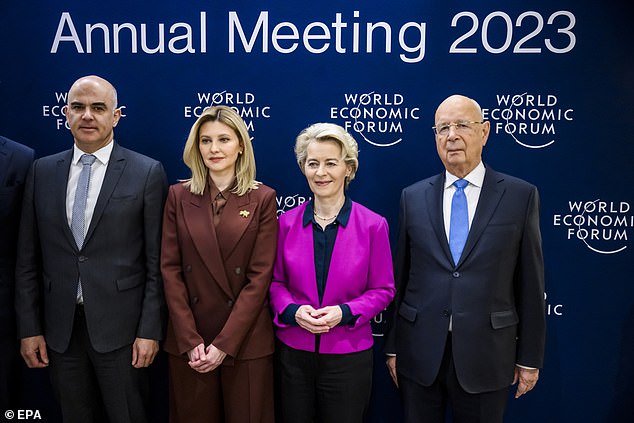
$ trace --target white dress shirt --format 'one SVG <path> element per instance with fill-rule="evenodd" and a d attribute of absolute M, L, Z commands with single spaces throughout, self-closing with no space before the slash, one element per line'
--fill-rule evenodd
<path fill-rule="evenodd" d="M 463 179 L 469 181 L 468 185 L 463 189 L 467 200 L 469 227 L 470 230 L 477 206 L 483 183 L 486 170 L 481 160 L 480 163 L 469 173 Z M 451 207 L 452 201 L 456 188 L 453 184 L 456 180 L 461 179 L 445 170 L 445 181 L 443 197 L 443 213 L 444 223 L 447 240 L 449 240 L 450 223 L 451 213 Z"/>
<path fill-rule="evenodd" d="M 115 143 L 112 140 L 110 143 L 93 153 L 97 160 L 92 164 L 85 213 L 85 221 L 84 236 L 86 235 L 93 215 L 94 210 L 104 179 L 108 163 Z M 83 166 L 80 161 L 82 155 L 87 154 L 74 145 L 72 162 L 70 168 L 66 194 L 66 210 L 67 222 L 69 226 L 71 225 L 72 213 L 79 176 Z M 83 304 L 83 298 L 77 297 L 77 303 Z"/>

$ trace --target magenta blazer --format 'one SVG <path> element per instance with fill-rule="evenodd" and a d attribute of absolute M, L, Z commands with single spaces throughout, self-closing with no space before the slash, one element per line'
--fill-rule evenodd
<path fill-rule="evenodd" d="M 308 304 L 316 308 L 332 305 L 348 304 L 353 315 L 358 317 L 354 325 L 338 326 L 321 335 L 320 353 L 349 353 L 369 349 L 374 345 L 370 321 L 389 304 L 395 294 L 392 260 L 389 241 L 388 226 L 386 219 L 353 201 L 350 217 L 347 227 L 339 226 L 333 251 L 322 303 L 319 305 L 314 260 L 312 223 L 303 227 L 303 216 L 307 203 L 303 204 L 281 215 L 279 219 L 279 236 L 272 283 L 270 289 L 270 297 L 277 337 L 290 348 L 307 351 L 315 351 L 315 335 L 298 326 L 287 325 L 281 322 L 281 315 L 289 304 Z"/>

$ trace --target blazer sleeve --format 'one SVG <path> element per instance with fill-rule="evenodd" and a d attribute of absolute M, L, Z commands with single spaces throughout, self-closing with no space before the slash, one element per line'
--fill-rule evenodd
<path fill-rule="evenodd" d="M 146 269 L 146 280 L 144 297 L 137 332 L 137 337 L 158 340 L 163 339 L 165 331 L 166 313 L 163 285 L 160 268 L 161 223 L 168 184 L 166 175 L 160 162 L 155 162 L 150 167 L 144 191 L 144 237 Z"/>
<path fill-rule="evenodd" d="M 288 221 L 280 220 L 280 228 L 279 237 L 276 250 L 276 254 L 272 280 L 270 288 L 270 300 L 273 313 L 273 323 L 279 327 L 287 327 L 292 326 L 283 322 L 282 315 L 288 306 L 297 302 L 288 288 L 288 276 L 286 271 L 286 267 L 284 254 L 287 236 L 289 229 Z"/>
<path fill-rule="evenodd" d="M 278 232 L 276 194 L 274 190 L 266 191 L 261 201 L 258 214 L 258 231 L 245 274 L 247 280 L 240 292 L 232 308 L 230 315 L 221 331 L 212 342 L 215 347 L 234 357 L 237 355 L 255 321 L 262 312 L 267 296 L 271 281 L 273 265 L 275 258 L 275 247 L 277 242 Z"/>
<path fill-rule="evenodd" d="M 164 283 L 165 295 L 170 314 L 170 321 L 173 326 L 178 350 L 183 353 L 204 342 L 196 327 L 194 316 L 190 306 L 190 299 L 183 276 L 181 252 L 177 229 L 179 217 L 177 213 L 178 198 L 176 193 L 177 185 L 170 187 L 163 216 L 163 223 L 161 253 L 161 271 Z"/>
<path fill-rule="evenodd" d="M 406 192 L 404 189 L 401 195 L 400 204 L 398 230 L 396 253 L 394 261 L 396 292 L 394 300 L 390 305 L 386 314 L 387 318 L 385 337 L 384 352 L 388 354 L 396 354 L 396 324 L 399 307 L 406 289 L 409 274 L 410 256 L 409 243 L 406 218 L 407 214 L 407 209 Z"/>
<path fill-rule="evenodd" d="M 515 285 L 516 301 L 519 317 L 517 356 L 516 363 L 528 367 L 541 368 L 543 363 L 545 344 L 545 330 L 544 267 L 541 234 L 539 224 L 539 195 L 536 188 L 532 187 L 526 212 L 524 233 L 522 237 L 519 256 L 519 265 L 516 271 Z"/>
<path fill-rule="evenodd" d="M 358 316 L 353 326 L 354 327 L 367 323 L 388 306 L 394 296 L 395 291 L 392 258 L 389 240 L 389 231 L 386 219 L 381 217 L 380 221 L 371 228 L 371 233 L 369 249 L 369 266 L 367 274 L 367 278 L 366 289 L 361 295 L 345 303 L 349 306 L 353 316 Z"/>

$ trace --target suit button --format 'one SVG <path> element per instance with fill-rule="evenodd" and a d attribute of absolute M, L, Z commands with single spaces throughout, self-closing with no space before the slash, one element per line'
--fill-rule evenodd
<path fill-rule="evenodd" d="M 227 306 L 230 308 L 233 307 L 234 302 L 232 300 L 228 300 L 227 302 Z"/>
<path fill-rule="evenodd" d="M 451 311 L 447 309 L 443 310 L 443 316 L 445 317 L 449 317 L 451 315 Z"/>
<path fill-rule="evenodd" d="M 88 258 L 87 257 L 82 255 L 83 256 L 79 256 L 78 259 L 80 263 L 82 263 L 88 260 Z"/>
<path fill-rule="evenodd" d="M 185 271 L 187 272 L 191 272 L 192 268 L 192 266 L 190 265 L 186 265 L 185 267 Z"/>
<path fill-rule="evenodd" d="M 235 274 L 239 275 L 241 273 L 241 269 L 240 267 L 236 267 L 234 270 Z"/>
<path fill-rule="evenodd" d="M 461 272 L 456 272 L 458 271 L 454 272 L 453 272 L 452 276 L 455 278 L 459 278 L 461 276 L 460 273 Z"/>
<path fill-rule="evenodd" d="M 196 296 L 194 296 L 191 301 L 193 304 L 197 304 L 199 302 L 199 298 Z"/>

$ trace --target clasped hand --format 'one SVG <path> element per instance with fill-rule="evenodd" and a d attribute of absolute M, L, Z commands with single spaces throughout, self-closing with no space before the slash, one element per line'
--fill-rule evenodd
<path fill-rule="evenodd" d="M 217 348 L 212 344 L 205 348 L 203 343 L 201 343 L 187 353 L 189 360 L 188 364 L 193 369 L 201 373 L 206 373 L 212 371 L 221 365 L 227 354 Z"/>
<path fill-rule="evenodd" d="M 329 306 L 317 309 L 315 309 L 309 305 L 301 305 L 298 309 L 295 315 L 295 319 L 299 326 L 308 331 L 314 334 L 318 334 L 325 333 L 339 324 L 342 318 L 342 311 L 340 306 Z"/>

